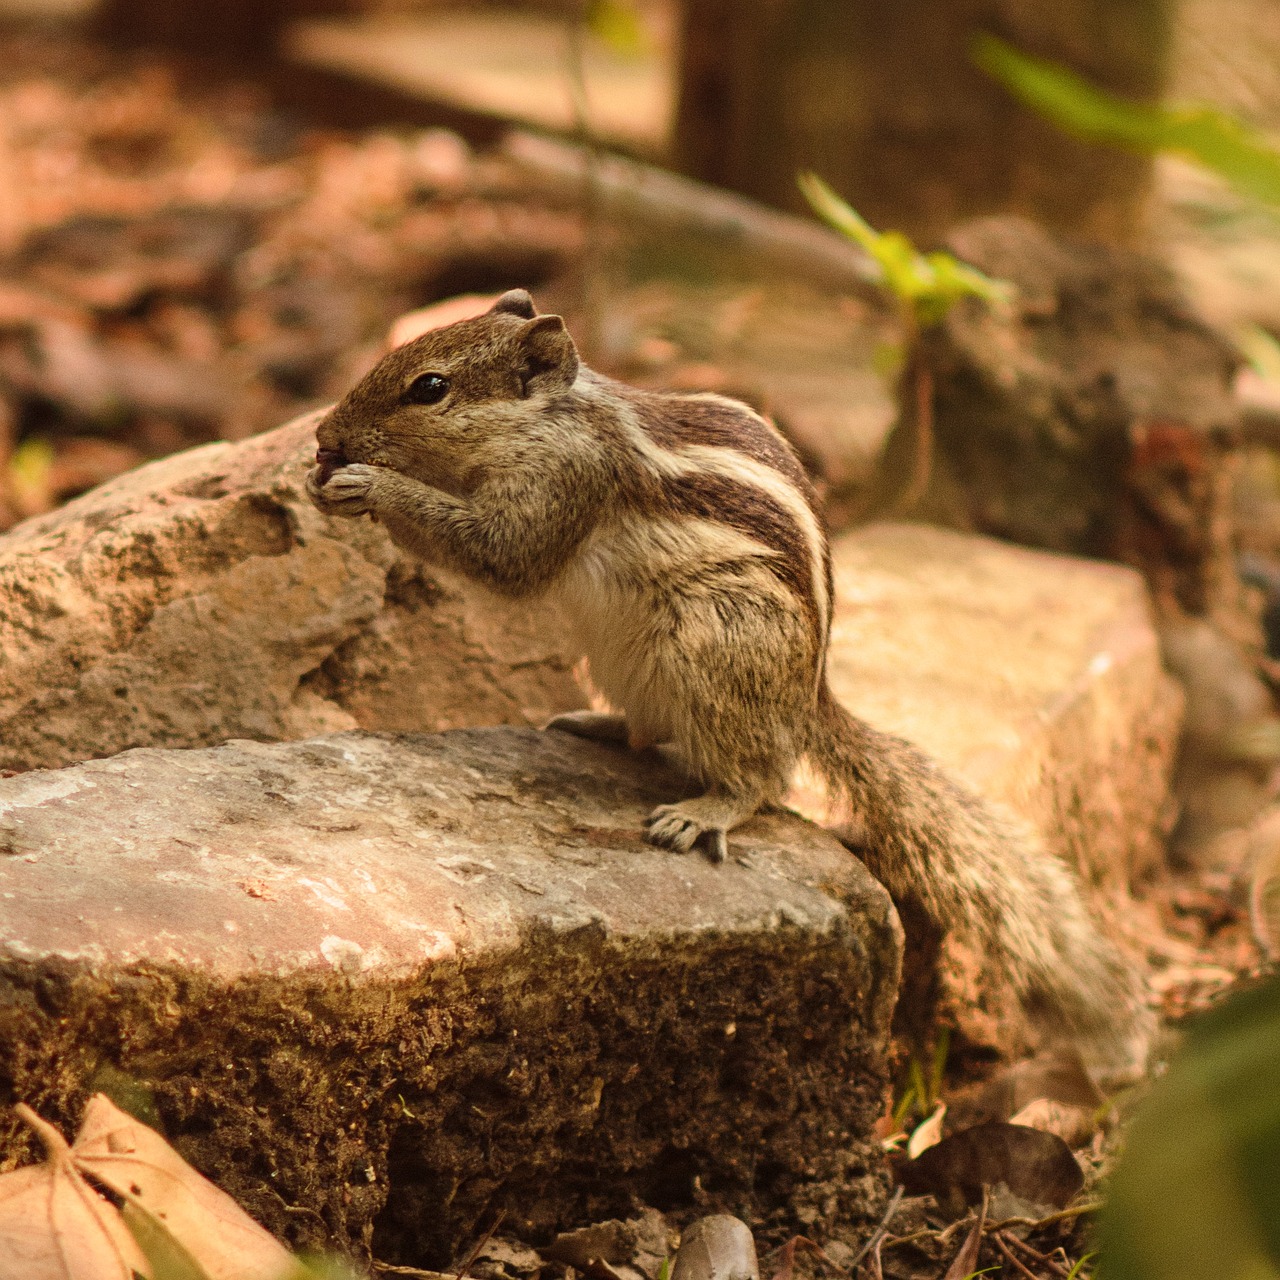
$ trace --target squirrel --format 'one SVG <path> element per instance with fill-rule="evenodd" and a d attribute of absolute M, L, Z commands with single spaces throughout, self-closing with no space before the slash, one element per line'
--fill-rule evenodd
<path fill-rule="evenodd" d="M 857 852 L 894 898 L 916 900 L 939 926 L 978 943 L 1013 987 L 1032 1022 L 1052 1037 L 1069 1036 L 1088 1060 L 1127 1072 L 1144 1058 L 1151 1020 L 1137 975 L 1091 921 L 1072 874 L 1013 819 L 995 811 L 906 741 L 872 728 L 837 703 L 825 675 L 834 586 L 828 540 L 816 492 L 786 438 L 750 407 L 722 396 L 641 391 L 585 367 L 561 316 L 537 313 L 529 292 L 512 289 L 483 314 L 425 334 L 386 355 L 320 422 L 307 495 L 322 512 L 342 517 L 373 516 L 404 551 L 448 567 L 511 598 L 546 593 L 554 597 L 587 657 L 592 681 L 615 711 L 559 714 L 546 727 L 637 749 L 667 743 L 706 793 L 656 808 L 646 821 L 648 841 L 684 853 L 701 843 L 714 861 L 726 858 L 728 833 L 764 806 L 780 802 L 802 757 L 851 805 L 863 831 Z"/>

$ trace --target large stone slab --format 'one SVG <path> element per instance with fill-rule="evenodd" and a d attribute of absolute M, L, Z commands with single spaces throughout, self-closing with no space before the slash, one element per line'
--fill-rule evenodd
<path fill-rule="evenodd" d="M 71 1129 L 87 1092 L 104 1082 L 149 1090 L 175 1145 L 272 1228 L 296 1243 L 370 1247 L 380 1260 L 439 1266 L 504 1208 L 508 1228 L 533 1239 L 570 1220 L 628 1212 L 630 1195 L 668 1207 L 691 1203 L 696 1182 L 721 1205 L 788 1204 L 803 1218 L 806 1196 L 831 1199 L 823 1214 L 849 1220 L 869 1211 L 878 1185 L 867 1135 L 882 1098 L 884 1044 L 898 981 L 901 931 L 886 894 L 834 838 L 788 814 L 758 817 L 736 834 L 730 860 L 721 867 L 644 846 L 639 824 L 651 805 L 688 793 L 660 761 L 550 733 L 507 728 L 427 736 L 338 733 L 288 745 L 236 741 L 210 750 L 133 750 L 113 758 L 0 780 L 0 1102 L 22 1099 Z M 0 1115 L 0 1152 L 18 1153 L 21 1142 L 7 1107 Z"/>
<path fill-rule="evenodd" d="M 350 728 L 437 730 L 464 725 L 543 722 L 554 711 L 584 703 L 559 644 L 562 632 L 543 609 L 496 601 L 479 589 L 403 560 L 377 524 L 321 517 L 301 488 L 314 449 L 314 414 L 244 442 L 211 444 L 140 468 L 0 537 L 0 768 L 52 767 L 137 746 L 199 746 L 235 737 L 290 739 Z"/>
<path fill-rule="evenodd" d="M 1119 566 L 1042 552 L 922 525 L 886 524 L 867 527 L 837 540 L 834 548 L 836 607 L 831 644 L 830 674 L 839 699 L 868 721 L 917 743 L 986 797 L 1012 808 L 1039 829 L 1047 844 L 1091 881 L 1112 890 L 1126 886 L 1157 862 L 1171 821 L 1169 783 L 1181 724 L 1182 698 L 1179 686 L 1164 670 L 1146 588 L 1137 572 Z"/>

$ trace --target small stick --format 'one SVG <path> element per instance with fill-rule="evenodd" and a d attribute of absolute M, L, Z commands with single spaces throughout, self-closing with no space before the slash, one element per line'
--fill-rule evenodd
<path fill-rule="evenodd" d="M 506 1216 L 506 1209 L 501 1209 L 498 1213 L 490 1227 L 477 1241 L 468 1254 L 455 1275 L 454 1280 L 462 1280 L 468 1273 L 480 1252 L 492 1237 Z"/>
<path fill-rule="evenodd" d="M 874 1249 L 875 1257 L 875 1268 L 878 1275 L 880 1271 L 879 1254 L 879 1245 L 887 1231 L 888 1226 L 899 1206 L 904 1194 L 904 1188 L 899 1185 L 891 1199 L 879 1224 L 869 1239 L 855 1257 L 849 1267 L 849 1272 L 853 1274 L 864 1258 Z"/>
<path fill-rule="evenodd" d="M 933 1237 L 937 1234 L 933 1229 L 925 1227 L 901 1236 L 886 1237 L 885 1247 L 895 1247 L 927 1237 Z"/>
<path fill-rule="evenodd" d="M 999 1250 L 1010 1263 L 1024 1276 L 1031 1280 L 1040 1280 L 1016 1255 L 1005 1242 L 1004 1233 L 1000 1232 L 993 1232 L 992 1237 Z"/>
<path fill-rule="evenodd" d="M 765 1254 L 766 1258 L 771 1258 L 778 1254 L 789 1252 L 789 1261 L 785 1259 L 779 1273 L 786 1267 L 794 1264 L 794 1254 L 797 1248 L 802 1245 L 806 1247 L 823 1263 L 841 1276 L 845 1275 L 845 1268 L 834 1262 L 815 1241 L 803 1235 L 795 1235 L 779 1247 Z"/>
<path fill-rule="evenodd" d="M 1059 1264 L 1049 1255 L 1043 1253 L 1031 1246 L 1025 1241 L 1011 1233 L 1001 1233 L 1007 1242 L 1035 1260 L 1042 1265 L 1049 1267 L 1054 1273 L 1065 1277 L 1068 1273 L 1067 1269 Z"/>
<path fill-rule="evenodd" d="M 1017 1225 L 1039 1227 L 1066 1220 L 1101 1209 L 1103 1202 L 1099 1199 L 1076 1206 L 1067 1208 L 1041 1219 L 1035 1219 L 1024 1217 L 1012 1217 L 995 1224 L 991 1224 L 989 1229 L 999 1231 Z"/>
<path fill-rule="evenodd" d="M 912 371 L 912 389 L 914 393 L 913 444 L 912 472 L 907 485 L 895 505 L 900 513 L 910 513 L 919 503 L 927 492 L 932 470 L 934 447 L 934 386 L 932 374 L 917 351 L 911 358 L 915 361 Z M 916 345 L 914 336 L 909 339 L 910 345 Z"/>
<path fill-rule="evenodd" d="M 878 1235 L 875 1239 L 873 1248 L 871 1252 L 871 1256 L 873 1280 L 884 1280 L 881 1259 L 881 1246 L 883 1237 Z"/>
<path fill-rule="evenodd" d="M 937 1240 L 940 1245 L 944 1246 L 950 1241 L 951 1237 L 963 1229 L 970 1226 L 975 1215 L 971 1212 L 956 1220 L 938 1233 Z"/>

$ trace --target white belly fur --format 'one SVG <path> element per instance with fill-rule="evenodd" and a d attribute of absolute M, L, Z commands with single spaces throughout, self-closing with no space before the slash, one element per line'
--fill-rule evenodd
<path fill-rule="evenodd" d="M 689 696 L 679 686 L 679 667 L 671 660 L 678 646 L 688 646 L 696 587 L 689 583 L 707 569 L 771 555 L 769 549 L 720 523 L 688 520 L 637 522 L 596 530 L 553 589 L 553 598 L 588 659 L 592 681 L 614 709 L 624 712 L 634 736 L 653 741 L 685 741 L 689 735 L 680 721 L 691 712 Z"/>

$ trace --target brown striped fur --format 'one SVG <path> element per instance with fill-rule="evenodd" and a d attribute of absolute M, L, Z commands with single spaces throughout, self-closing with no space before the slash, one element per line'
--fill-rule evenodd
<path fill-rule="evenodd" d="M 551 593 L 576 632 L 596 684 L 617 712 L 561 715 L 551 725 L 591 737 L 673 745 L 706 794 L 654 810 L 647 838 L 683 852 L 702 842 L 714 858 L 725 856 L 728 831 L 785 794 L 797 763 L 805 756 L 853 806 L 867 834 L 866 862 L 894 895 L 919 900 L 939 923 L 980 941 L 1004 970 L 1028 1011 L 1053 1033 L 1070 1033 L 1101 1063 L 1141 1057 L 1149 1025 L 1140 987 L 1112 945 L 1092 925 L 1071 875 L 1014 823 L 998 815 L 913 747 L 852 717 L 835 703 L 824 676 L 832 600 L 830 554 L 817 498 L 791 447 L 769 423 L 746 407 L 720 397 L 658 394 L 623 386 L 584 368 L 559 317 L 536 316 L 528 294 L 513 290 L 487 315 L 431 333 L 391 353 L 335 407 L 318 428 L 320 462 L 307 481 L 317 507 L 336 515 L 374 514 L 401 546 L 512 595 Z M 425 373 L 448 379 L 448 392 L 435 404 L 408 403 L 405 389 Z"/>

